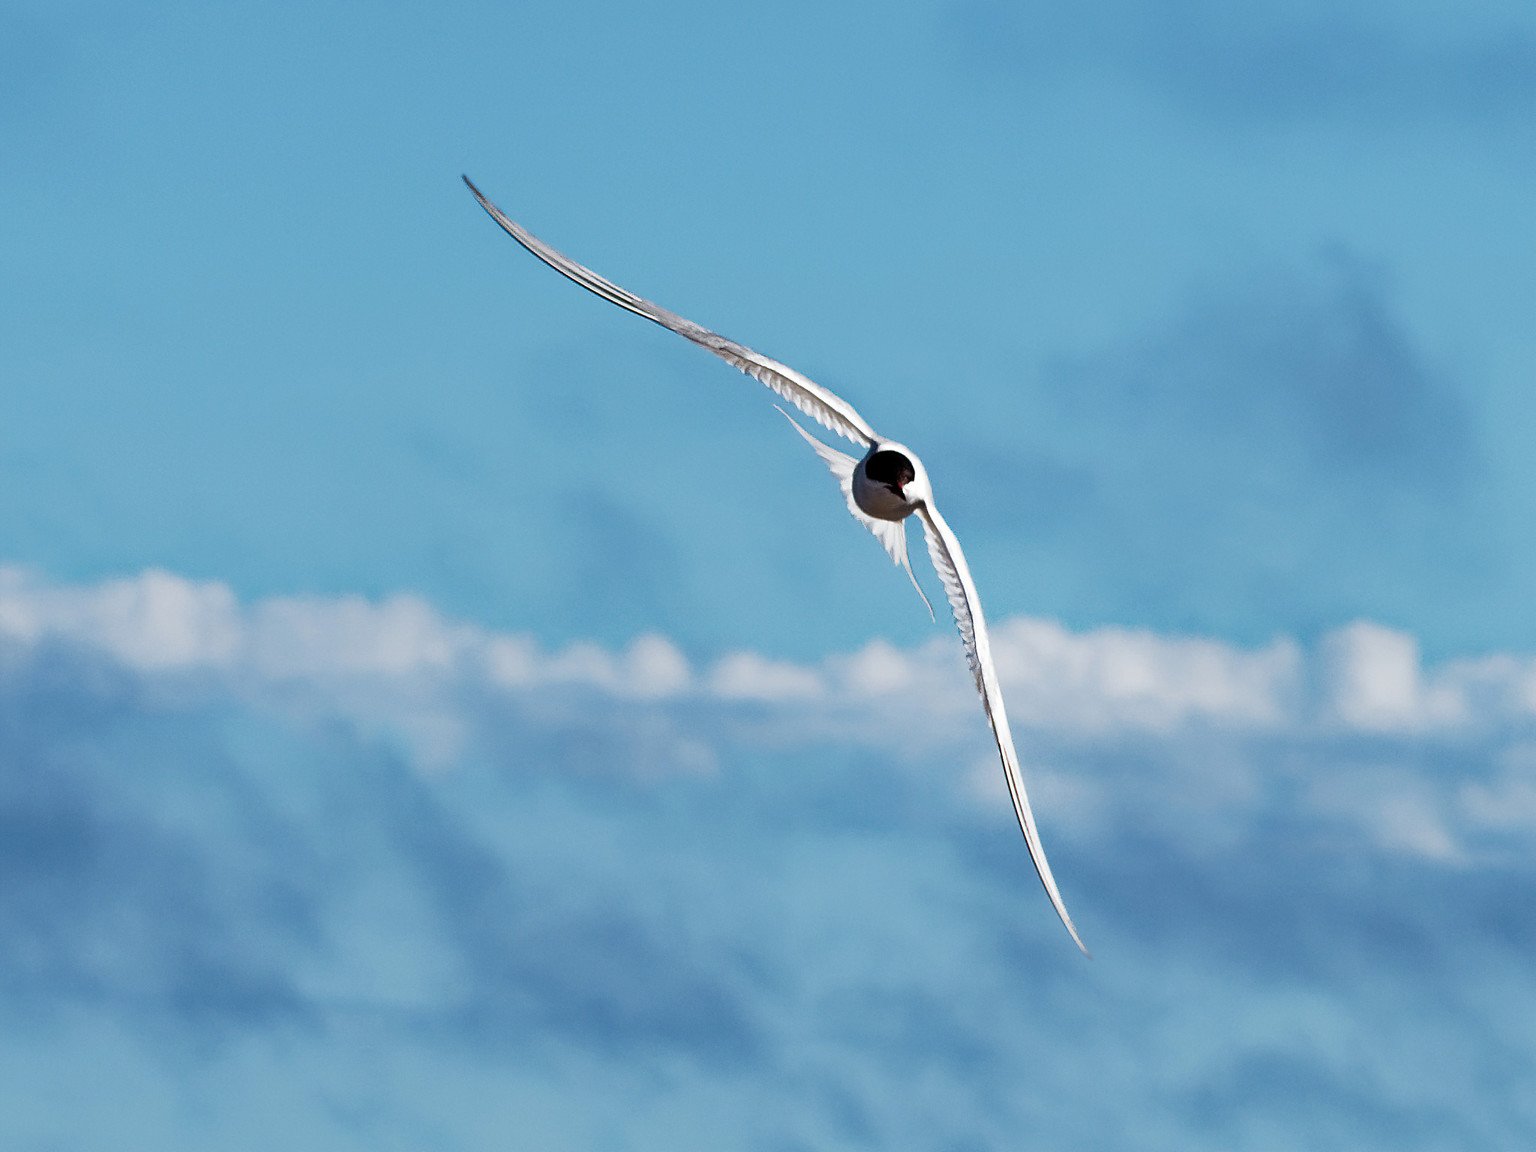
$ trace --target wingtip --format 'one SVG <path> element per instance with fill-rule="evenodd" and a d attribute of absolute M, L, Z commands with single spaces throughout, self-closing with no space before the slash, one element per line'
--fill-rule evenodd
<path fill-rule="evenodd" d="M 904 567 L 915 590 L 916 590 L 930 615 L 931 622 L 937 623 L 936 613 L 931 602 L 922 588 L 916 577 L 909 560 L 905 555 L 905 548 L 903 558 L 897 562 Z"/>
<path fill-rule="evenodd" d="M 795 429 L 807 442 L 815 446 L 821 444 L 784 408 L 775 402 L 773 406 Z"/>
<path fill-rule="evenodd" d="M 1065 929 L 1080 952 L 1088 959 L 1094 958 L 1084 943 L 1057 892 L 1052 892 L 1052 884 L 1046 884 L 1046 891 L 1051 900 L 1052 905 Z"/>
<path fill-rule="evenodd" d="M 1064 904 L 1058 900 L 1059 894 L 1051 893 L 1048 885 L 1047 892 L 1052 898 L 1052 903 L 1062 924 L 1077 947 L 1084 957 L 1092 959 L 1092 954 L 1081 938 L 1072 920 L 1066 911 Z"/>

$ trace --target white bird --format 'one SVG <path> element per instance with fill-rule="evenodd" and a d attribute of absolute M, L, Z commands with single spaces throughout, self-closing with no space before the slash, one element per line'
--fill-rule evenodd
<path fill-rule="evenodd" d="M 990 650 L 988 634 L 976 589 L 956 536 L 936 508 L 926 470 L 910 448 L 879 436 L 850 404 L 793 369 L 635 295 L 554 250 L 505 215 L 465 175 L 463 179 L 481 206 L 513 239 L 546 264 L 596 295 L 658 324 L 703 347 L 760 382 L 834 432 L 858 444 L 864 455 L 857 459 L 821 442 L 784 413 L 833 473 L 841 487 L 851 514 L 874 533 L 896 564 L 903 566 L 922 596 L 907 555 L 904 520 L 916 513 L 923 525 L 930 557 L 947 593 L 972 674 L 996 742 L 1015 814 L 1036 871 L 1054 908 L 1078 948 L 1088 954 L 1067 911 L 1043 849 L 1025 788 Z"/>

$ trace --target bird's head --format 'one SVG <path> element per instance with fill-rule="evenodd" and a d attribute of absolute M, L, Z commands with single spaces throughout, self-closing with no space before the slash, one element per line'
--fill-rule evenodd
<path fill-rule="evenodd" d="M 865 474 L 870 481 L 884 486 L 908 504 L 914 504 L 929 497 L 930 491 L 925 470 L 915 455 L 903 445 L 891 441 L 877 444 L 864 463 Z"/>

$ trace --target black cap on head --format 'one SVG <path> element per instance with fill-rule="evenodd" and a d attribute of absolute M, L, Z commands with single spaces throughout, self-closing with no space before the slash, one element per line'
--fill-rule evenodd
<path fill-rule="evenodd" d="M 899 490 L 915 478 L 915 469 L 910 459 L 901 453 L 890 449 L 884 449 L 874 453 L 869 459 L 865 467 L 866 474 L 871 480 Z"/>

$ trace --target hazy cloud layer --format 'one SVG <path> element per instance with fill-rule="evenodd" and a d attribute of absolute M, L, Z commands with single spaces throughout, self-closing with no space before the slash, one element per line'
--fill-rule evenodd
<path fill-rule="evenodd" d="M 0 576 L 0 1017 L 0 1066 L 21 1101 L 0 1123 L 9 1142 L 124 1148 L 222 1141 L 232 1121 L 261 1138 L 335 1147 L 475 1147 L 492 1138 L 549 1147 L 1007 1147 L 1024 1131 L 1053 1147 L 1211 1148 L 1342 1143 L 1361 1149 L 1515 1145 L 1536 1133 L 1526 1086 L 1536 1069 L 1531 850 L 1536 828 L 1536 659 L 1505 653 L 1425 666 L 1412 637 L 1362 621 L 1307 647 L 1283 639 L 1259 648 L 1108 628 L 1080 634 L 1030 618 L 998 622 L 996 644 L 1049 848 L 1096 960 L 1077 958 L 1030 875 L 954 642 L 903 650 L 882 643 L 801 665 L 741 652 L 692 663 L 665 637 L 555 651 L 441 616 L 420 599 L 276 599 L 243 605 L 223 587 L 156 573 L 94 586 L 63 586 L 11 569 Z M 45 1107 L 71 1081 L 107 1064 L 152 1107 Z"/>

